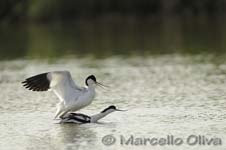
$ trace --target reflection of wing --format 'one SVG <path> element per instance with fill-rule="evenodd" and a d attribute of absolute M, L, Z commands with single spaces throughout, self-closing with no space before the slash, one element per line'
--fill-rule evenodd
<path fill-rule="evenodd" d="M 35 91 L 42 91 L 53 90 L 56 95 L 58 96 L 61 101 L 65 101 L 66 103 L 71 100 L 73 99 L 74 101 L 81 93 L 82 89 L 75 84 L 71 77 L 70 73 L 67 71 L 56 71 L 54 72 L 50 72 L 41 74 L 28 78 L 23 82 L 22 81 L 23 85 L 24 86 L 30 90 Z"/>

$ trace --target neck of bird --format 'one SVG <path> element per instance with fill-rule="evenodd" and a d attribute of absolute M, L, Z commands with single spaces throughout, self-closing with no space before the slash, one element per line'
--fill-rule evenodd
<path fill-rule="evenodd" d="M 91 90 L 95 90 L 95 85 L 93 84 L 89 85 L 88 84 L 88 89 Z"/>
<path fill-rule="evenodd" d="M 96 122 L 102 118 L 103 118 L 107 115 L 111 113 L 113 111 L 108 111 L 104 112 L 102 114 L 102 112 L 95 115 L 91 116 L 91 122 Z"/>

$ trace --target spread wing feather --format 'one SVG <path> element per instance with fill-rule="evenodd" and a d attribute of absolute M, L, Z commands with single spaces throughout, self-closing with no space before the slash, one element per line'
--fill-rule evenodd
<path fill-rule="evenodd" d="M 47 91 L 50 87 L 50 82 L 47 77 L 47 74 L 49 73 L 45 73 L 41 74 L 28 78 L 24 81 L 22 83 L 24 87 L 30 90 L 35 91 Z"/>
<path fill-rule="evenodd" d="M 50 72 L 44 73 L 25 79 L 26 80 L 22 82 L 23 86 L 28 89 L 34 91 L 42 91 L 53 90 L 53 92 L 57 95 L 60 100 L 66 102 L 64 103 L 68 103 L 72 100 L 76 100 L 80 95 L 82 90 L 83 89 L 76 85 L 72 79 L 70 72 L 66 71 L 53 71 L 55 72 Z"/>

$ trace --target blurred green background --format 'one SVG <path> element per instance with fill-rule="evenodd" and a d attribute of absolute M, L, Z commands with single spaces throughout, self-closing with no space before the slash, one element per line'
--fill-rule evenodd
<path fill-rule="evenodd" d="M 106 57 L 114 55 L 140 55 L 145 56 L 150 54 L 187 53 L 212 53 L 222 55 L 226 50 L 226 28 L 225 16 L 226 0 L 65 0 L 0 0 L 0 59 L 4 60 L 8 59 L 23 58 L 56 58 L 66 56 L 81 56 Z"/>

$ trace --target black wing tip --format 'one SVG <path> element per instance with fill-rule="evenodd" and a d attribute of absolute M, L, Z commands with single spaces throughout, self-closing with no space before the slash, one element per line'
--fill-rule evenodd
<path fill-rule="evenodd" d="M 28 84 L 28 82 L 26 80 L 21 82 L 21 83 L 23 87 L 24 85 L 25 89 Z"/>
<path fill-rule="evenodd" d="M 31 91 L 47 91 L 49 88 L 49 84 L 50 84 L 47 78 L 47 74 L 49 73 L 43 73 L 35 76 L 33 76 L 29 78 L 25 79 L 25 81 L 22 81 L 21 84 L 27 89 Z"/>
<path fill-rule="evenodd" d="M 27 83 L 26 79 L 25 81 L 22 81 L 21 84 L 26 84 Z"/>

